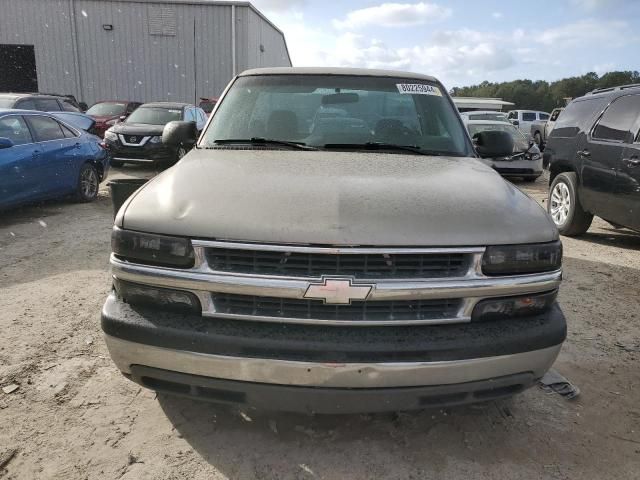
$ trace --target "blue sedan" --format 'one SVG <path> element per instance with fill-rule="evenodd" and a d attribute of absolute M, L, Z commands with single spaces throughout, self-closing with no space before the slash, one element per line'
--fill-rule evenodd
<path fill-rule="evenodd" d="M 81 202 L 89 202 L 97 197 L 100 182 L 106 177 L 109 166 L 109 154 L 101 145 L 101 139 L 78 127 L 79 123 L 56 117 L 51 114 L 33 111 L 0 109 L 0 209 L 5 209 L 26 203 L 71 195 Z"/>

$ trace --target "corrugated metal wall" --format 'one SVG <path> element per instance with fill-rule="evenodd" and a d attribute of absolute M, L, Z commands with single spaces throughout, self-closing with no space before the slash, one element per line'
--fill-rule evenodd
<path fill-rule="evenodd" d="M 232 8 L 235 8 L 236 28 L 236 72 L 253 67 L 290 65 L 283 36 L 249 7 L 241 5 L 234 7 L 227 4 L 176 4 L 134 0 L 130 2 L 99 0 L 0 0 L 0 43 L 35 45 L 39 90 L 71 93 L 90 104 L 101 99 L 125 99 L 143 101 L 169 100 L 195 102 L 201 96 L 218 96 L 233 76 L 232 41 Z M 150 17 L 158 19 L 158 10 L 168 8 L 175 12 L 175 36 L 150 35 L 149 30 Z M 77 46 L 74 46 L 72 11 L 75 15 Z M 78 69 L 74 61 L 74 47 L 78 56 Z M 103 25 L 113 25 L 113 31 L 104 30 Z M 266 52 L 259 52 L 261 43 Z"/>

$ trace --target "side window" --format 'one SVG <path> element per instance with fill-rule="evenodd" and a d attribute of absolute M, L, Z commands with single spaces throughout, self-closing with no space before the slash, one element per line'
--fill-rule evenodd
<path fill-rule="evenodd" d="M 125 115 L 129 115 L 130 114 L 136 109 L 138 105 L 133 103 L 128 103 L 125 111 Z"/>
<path fill-rule="evenodd" d="M 79 112 L 80 110 L 73 105 L 70 100 L 64 99 L 60 101 L 60 102 L 62 106 L 62 110 L 67 111 L 75 112 Z"/>
<path fill-rule="evenodd" d="M 21 100 L 19 100 L 16 105 L 15 108 L 19 109 L 30 110 L 36 110 L 36 106 L 34 100 L 29 98 Z"/>
<path fill-rule="evenodd" d="M 535 121 L 536 119 L 536 114 L 533 112 L 523 112 L 522 117 L 523 121 Z"/>
<path fill-rule="evenodd" d="M 517 119 L 517 112 L 513 111 L 510 111 L 508 115 L 508 119 Z"/>
<path fill-rule="evenodd" d="M 50 98 L 49 99 L 45 98 L 35 98 L 36 110 L 48 112 L 53 111 L 60 111 L 61 109 L 56 99 Z"/>
<path fill-rule="evenodd" d="M 569 138 L 574 137 L 582 130 L 586 130 L 590 128 L 594 118 L 602 109 L 607 97 L 600 97 L 598 98 L 588 99 L 572 102 L 562 111 L 552 132 L 552 136 L 557 137 Z"/>
<path fill-rule="evenodd" d="M 24 120 L 21 116 L 11 115 L 0 118 L 0 137 L 8 138 L 16 145 L 20 145 L 32 143 L 32 139 L 31 134 Z"/>
<path fill-rule="evenodd" d="M 633 142 L 635 132 L 634 129 L 637 120 L 640 114 L 640 95 L 629 95 L 620 97 L 613 102 L 606 110 L 598 122 L 593 132 L 593 138 L 618 142 Z"/>
<path fill-rule="evenodd" d="M 549 119 L 549 115 L 545 113 L 540 113 L 539 115 L 539 119 L 542 120 L 547 120 Z"/>
<path fill-rule="evenodd" d="M 66 138 L 74 138 L 78 136 L 76 133 L 69 128 L 62 124 L 60 124 L 61 127 Z"/>
<path fill-rule="evenodd" d="M 37 142 L 41 142 L 55 140 L 65 138 L 63 131 L 60 124 L 51 118 L 43 116 L 32 115 L 27 117 L 27 120 L 31 126 L 35 134 L 36 140 Z"/>
<path fill-rule="evenodd" d="M 558 117 L 562 110 L 558 109 L 557 109 L 553 111 L 550 118 L 550 121 L 556 121 Z"/>

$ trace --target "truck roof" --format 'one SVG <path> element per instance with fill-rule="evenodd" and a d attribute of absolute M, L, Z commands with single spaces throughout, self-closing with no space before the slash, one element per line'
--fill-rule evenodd
<path fill-rule="evenodd" d="M 246 70 L 238 76 L 273 75 L 281 75 L 285 74 L 292 75 L 332 75 L 384 77 L 413 79 L 440 83 L 436 78 L 432 76 L 411 72 L 376 69 L 326 67 L 274 67 L 272 68 L 261 68 Z"/>

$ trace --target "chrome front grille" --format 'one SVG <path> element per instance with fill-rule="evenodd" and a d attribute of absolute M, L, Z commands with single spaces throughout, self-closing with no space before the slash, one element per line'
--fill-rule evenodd
<path fill-rule="evenodd" d="M 290 319 L 321 320 L 359 322 L 379 322 L 441 320 L 453 318 L 458 314 L 461 306 L 461 299 L 393 301 L 361 301 L 353 302 L 349 305 L 329 305 L 317 300 L 294 299 L 214 293 L 210 295 L 217 314 L 270 318 L 275 320 Z"/>
<path fill-rule="evenodd" d="M 194 267 L 187 269 L 157 267 L 127 262 L 112 255 L 111 262 L 114 277 L 125 281 L 190 292 L 198 297 L 204 317 L 287 323 L 373 326 L 461 323 L 470 321 L 473 309 L 478 302 L 486 298 L 539 293 L 557 289 L 561 280 L 561 272 L 501 277 L 487 277 L 482 272 L 483 247 L 425 248 L 381 248 L 296 246 L 196 240 L 192 240 L 195 257 Z M 356 293 L 361 286 L 370 287 L 364 301 L 353 295 L 345 302 L 331 290 L 337 284 L 344 285 L 346 281 Z M 320 295 L 306 294 L 312 285 Z"/>
<path fill-rule="evenodd" d="M 386 253 L 382 251 L 373 253 L 351 253 L 347 250 L 340 254 L 324 253 L 313 253 L 298 251 L 271 251 L 222 248 L 206 248 L 206 259 L 210 268 L 215 271 L 234 273 L 296 277 L 350 276 L 356 279 L 392 279 L 460 277 L 464 275 L 469 267 L 471 258 L 469 254 L 452 252 L 434 253 Z"/>

